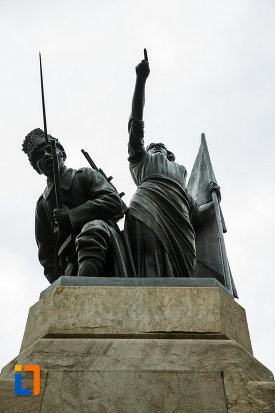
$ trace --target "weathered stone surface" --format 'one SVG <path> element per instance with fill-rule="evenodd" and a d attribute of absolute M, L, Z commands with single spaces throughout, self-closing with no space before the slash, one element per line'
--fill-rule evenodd
<path fill-rule="evenodd" d="M 237 371 L 231 373 L 225 372 L 224 376 L 225 390 L 225 394 L 229 413 L 275 413 L 275 381 L 269 382 L 247 381 L 247 378 L 243 371 Z"/>
<path fill-rule="evenodd" d="M 252 408 L 249 413 L 257 413 L 257 407 L 259 411 L 263 411 L 266 413 L 275 413 L 275 382 L 250 382 L 246 385 L 248 390 L 253 399 L 254 411 Z"/>
<path fill-rule="evenodd" d="M 139 372 L 135 371 L 127 372 L 107 372 L 102 373 L 96 372 L 84 372 L 80 374 L 62 371 L 62 373 L 58 372 L 51 378 L 51 385 L 47 388 L 41 413 L 62 412 L 70 413 L 79 412 L 92 412 L 97 413 L 101 412 L 124 413 L 168 413 L 176 412 L 193 413 L 197 412 L 226 413 L 221 377 L 218 372 L 207 373 L 201 372 L 182 373 L 178 372 L 151 372 L 147 371 Z M 89 393 L 87 398 L 87 388 Z"/>
<path fill-rule="evenodd" d="M 159 371 L 163 370 L 172 371 L 244 371 L 248 380 L 269 381 L 274 380 L 271 372 L 242 347 L 233 340 L 163 339 L 56 339 L 52 339 L 41 339 L 20 353 L 18 357 L 2 369 L 1 377 L 10 378 L 14 376 L 14 364 L 37 364 L 49 372 L 53 365 L 55 369 L 70 370 L 122 371 L 126 370 L 151 371 Z"/>
<path fill-rule="evenodd" d="M 250 405 L 245 398 L 247 383 L 273 380 L 272 373 L 241 346 L 232 340 L 152 339 L 41 339 L 30 346 L 2 370 L 1 377 L 8 378 L 14 377 L 14 364 L 37 364 L 48 372 L 47 385 L 44 392 L 41 413 L 60 412 L 130 412 L 154 413 L 167 412 L 199 413 L 197 412 L 227 413 L 226 405 L 242 407 L 241 399 Z M 243 413 L 241 409 L 232 412 Z"/>
<path fill-rule="evenodd" d="M 85 337 L 149 337 L 208 338 L 233 339 L 252 353 L 251 344 L 244 309 L 235 302 L 218 288 L 154 287 L 57 287 L 30 308 L 29 315 L 22 344 L 21 351 L 25 349 L 39 338 L 48 337 L 80 336 Z"/>
<path fill-rule="evenodd" d="M 2 369 L 0 380 L 0 406 L 5 406 L 4 413 L 53 413 L 213 413 L 274 413 L 274 383 L 272 373 L 252 356 L 249 337 L 244 310 L 229 297 L 217 288 L 113 287 L 57 287 L 31 308 L 20 355 Z M 14 364 L 38 364 L 47 377 L 40 396 L 14 396 Z"/>
<path fill-rule="evenodd" d="M 8 379 L 0 378 L 0 413 L 40 413 L 41 402 L 45 385 L 47 372 L 41 370 L 40 379 L 40 394 L 36 396 L 15 396 L 15 382 L 14 378 Z M 33 385 L 33 381 L 32 374 L 25 373 L 22 377 L 22 387 L 32 389 Z M 14 377 L 14 373 L 10 376 Z"/>

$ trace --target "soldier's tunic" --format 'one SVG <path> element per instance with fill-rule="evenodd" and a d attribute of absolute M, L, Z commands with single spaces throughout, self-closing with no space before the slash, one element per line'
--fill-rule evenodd
<path fill-rule="evenodd" d="M 115 217 L 121 213 L 121 203 L 119 195 L 115 192 L 105 179 L 96 171 L 89 168 L 82 168 L 78 170 L 65 167 L 60 176 L 61 184 L 63 205 L 67 208 L 71 224 L 73 234 L 76 239 L 76 251 L 78 255 L 78 264 L 80 265 L 90 259 L 100 268 L 104 265 L 110 245 L 117 245 L 117 240 L 118 230 Z M 53 212 L 55 208 L 55 202 L 54 185 L 52 180 L 48 179 L 46 188 L 43 194 L 38 200 L 36 209 L 35 228 L 36 239 L 38 247 L 38 254 L 40 262 L 44 268 L 44 274 L 50 282 L 54 282 L 54 265 L 55 243 Z M 97 272 L 97 268 L 93 268 L 94 274 L 77 274 L 82 275 L 98 276 Z"/>

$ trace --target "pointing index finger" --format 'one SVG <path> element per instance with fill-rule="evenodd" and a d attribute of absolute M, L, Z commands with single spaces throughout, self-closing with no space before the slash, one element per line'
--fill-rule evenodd
<path fill-rule="evenodd" d="M 144 59 L 147 63 L 148 61 L 148 56 L 146 48 L 144 48 Z"/>

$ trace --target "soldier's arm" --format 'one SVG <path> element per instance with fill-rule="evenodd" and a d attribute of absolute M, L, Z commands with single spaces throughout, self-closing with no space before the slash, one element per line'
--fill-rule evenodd
<path fill-rule="evenodd" d="M 98 172 L 89 168 L 85 168 L 81 177 L 82 183 L 86 189 L 90 199 L 83 204 L 75 208 L 68 210 L 68 212 L 71 224 L 74 231 L 80 230 L 87 222 L 98 219 L 106 221 L 116 217 L 117 215 L 121 214 L 122 210 L 121 200 L 119 196 L 103 176 Z"/>

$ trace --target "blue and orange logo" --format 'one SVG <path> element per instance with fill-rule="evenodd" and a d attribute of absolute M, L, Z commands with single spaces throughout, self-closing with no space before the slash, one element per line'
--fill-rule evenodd
<path fill-rule="evenodd" d="M 22 366 L 20 365 L 15 365 L 15 395 L 31 395 L 31 390 L 29 389 L 23 389 L 22 386 L 22 373 L 18 373 L 22 371 Z M 37 365 L 24 365 L 24 371 L 33 371 L 33 395 L 39 395 L 40 391 L 40 367 Z"/>

